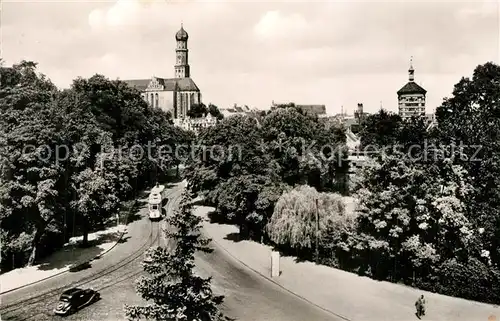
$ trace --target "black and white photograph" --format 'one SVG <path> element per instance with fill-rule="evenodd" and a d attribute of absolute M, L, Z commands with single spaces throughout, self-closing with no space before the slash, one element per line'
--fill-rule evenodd
<path fill-rule="evenodd" d="M 500 321 L 500 0 L 0 0 L 0 321 L 390 321 Z"/>

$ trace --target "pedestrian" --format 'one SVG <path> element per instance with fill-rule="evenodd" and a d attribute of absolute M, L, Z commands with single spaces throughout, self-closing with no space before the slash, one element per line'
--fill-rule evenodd
<path fill-rule="evenodd" d="M 417 300 L 415 303 L 416 308 L 417 312 L 416 314 L 419 319 L 421 315 L 422 316 L 425 315 L 425 300 L 424 295 L 421 295 Z"/>

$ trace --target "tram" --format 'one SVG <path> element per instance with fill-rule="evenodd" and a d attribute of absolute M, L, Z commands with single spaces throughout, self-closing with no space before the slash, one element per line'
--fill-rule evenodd
<path fill-rule="evenodd" d="M 166 200 L 165 190 L 165 186 L 161 185 L 156 185 L 151 191 L 149 197 L 148 204 L 149 202 L 149 218 L 152 220 L 156 220 L 161 219 L 163 205 Z"/>

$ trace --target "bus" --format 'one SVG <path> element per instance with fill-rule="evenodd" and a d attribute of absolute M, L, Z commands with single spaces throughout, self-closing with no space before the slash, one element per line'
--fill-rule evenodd
<path fill-rule="evenodd" d="M 165 188 L 163 185 L 156 185 L 151 191 L 149 197 L 149 218 L 152 220 L 156 220 L 161 218 L 162 211 L 163 205 L 166 201 Z"/>

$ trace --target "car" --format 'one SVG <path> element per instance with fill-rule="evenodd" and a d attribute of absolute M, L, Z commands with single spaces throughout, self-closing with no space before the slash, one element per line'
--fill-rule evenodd
<path fill-rule="evenodd" d="M 63 316 L 71 314 L 82 308 L 99 300 L 101 295 L 96 291 L 92 289 L 71 288 L 64 291 L 61 295 L 58 303 L 53 312 L 57 315 L 61 315 Z"/>

